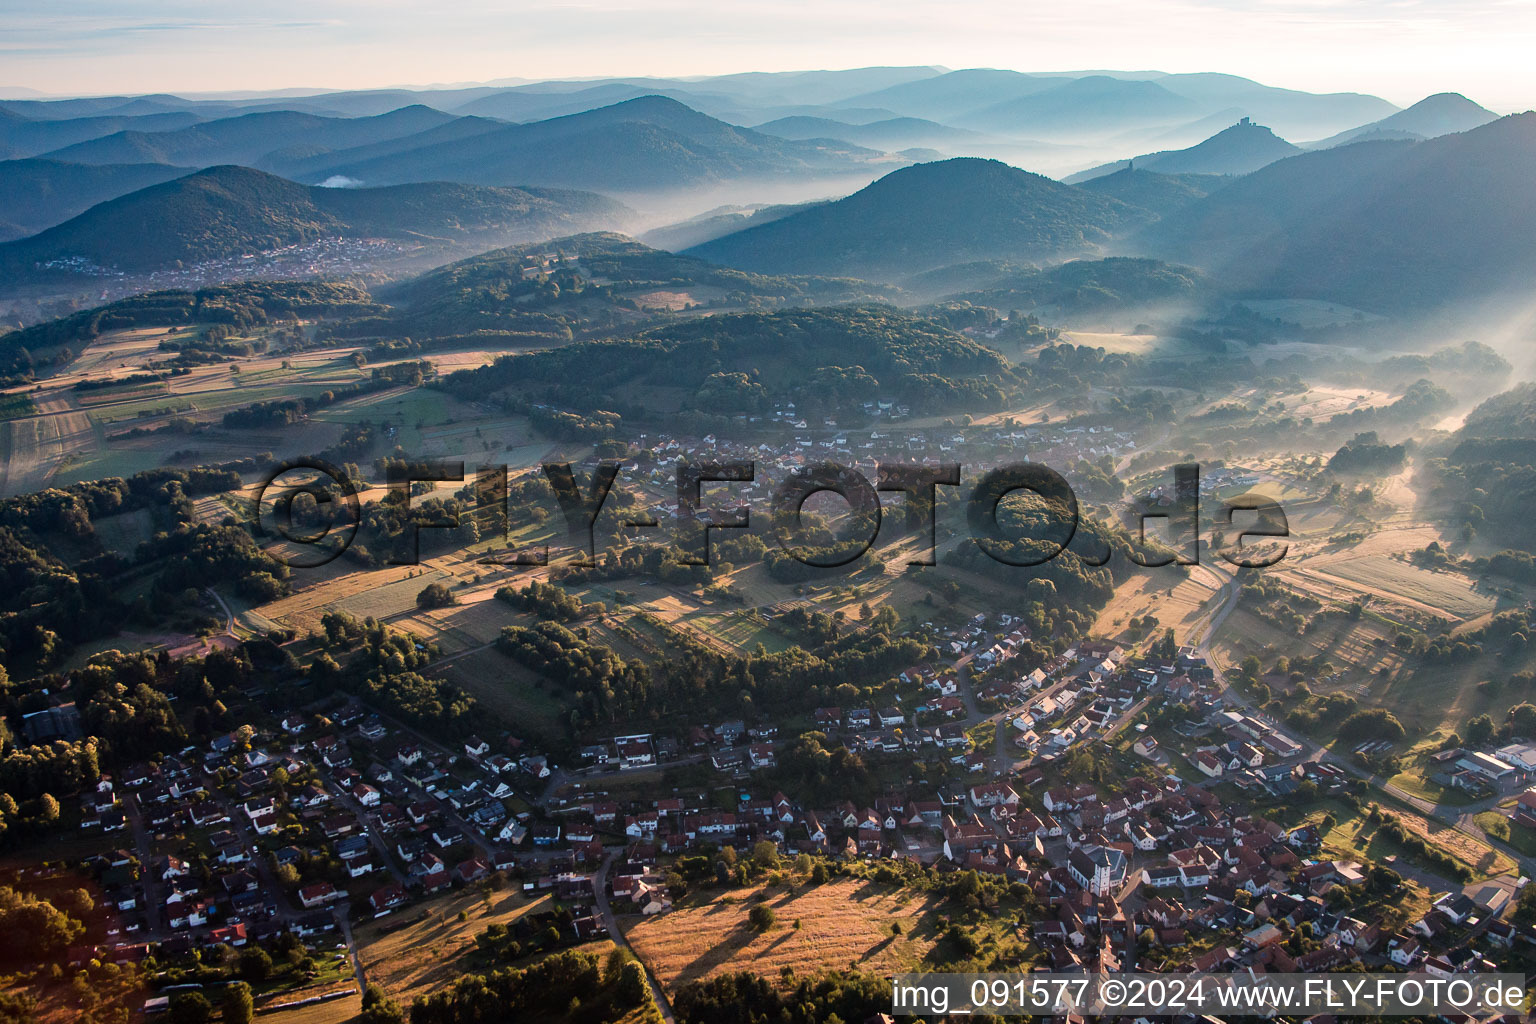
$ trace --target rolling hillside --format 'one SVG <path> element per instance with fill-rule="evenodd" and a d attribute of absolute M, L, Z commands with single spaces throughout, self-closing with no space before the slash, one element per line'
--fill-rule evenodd
<path fill-rule="evenodd" d="M 1135 167 L 1126 169 L 1084 181 L 1078 187 L 1163 216 L 1193 203 L 1228 183 L 1224 179 L 1210 175 L 1188 174 L 1166 174 Z"/>
<path fill-rule="evenodd" d="M 0 242 L 31 235 L 76 216 L 98 203 L 187 174 L 189 169 L 160 164 L 86 165 L 39 159 L 25 159 L 0 162 L 0 221 L 12 225 L 13 234 L 0 234 Z"/>
<path fill-rule="evenodd" d="M 680 222 L 652 229 L 641 236 L 641 241 L 656 248 L 675 252 L 684 250 L 723 236 L 774 221 L 820 204 L 819 203 L 769 205 L 757 207 L 720 207 Z"/>
<path fill-rule="evenodd" d="M 961 158 L 898 170 L 847 198 L 711 241 L 689 251 L 693 254 L 732 266 L 769 273 L 802 272 L 863 277 L 891 281 L 941 266 L 981 259 L 1042 259 L 1087 253 L 1148 215 L 1118 201 L 1026 172 L 996 161 Z"/>
<path fill-rule="evenodd" d="M 300 185 L 250 168 L 217 167 L 105 202 L 67 222 L 32 237 L 0 245 L 0 267 L 30 273 L 37 263 L 76 261 L 102 267 L 136 270 L 225 258 L 333 236 L 397 238 L 446 247 L 473 241 L 491 244 L 548 237 L 587 227 L 625 222 L 629 211 L 611 200 L 588 193 L 489 188 L 440 183 L 373 189 L 328 189 Z"/>
<path fill-rule="evenodd" d="M 750 306 L 765 308 L 891 300 L 894 290 L 858 281 L 753 274 L 653 248 L 617 233 L 597 232 L 489 251 L 436 269 L 381 291 L 381 297 L 399 306 L 392 316 L 392 332 L 420 338 L 488 331 L 569 336 L 593 328 L 611 329 L 678 317 L 697 317 L 687 307 L 717 310 Z M 545 266 L 546 255 L 558 254 L 558 265 Z M 545 272 L 529 276 L 524 268 L 542 266 Z"/>
<path fill-rule="evenodd" d="M 952 294 L 949 298 L 1002 309 L 1048 310 L 1051 315 L 1089 316 L 1102 313 L 1193 303 L 1204 297 L 1207 287 L 1202 275 L 1194 269 L 1149 259 L 1113 257 L 1102 260 L 1077 260 L 1045 269 L 1032 269 L 1003 274 L 978 289 Z"/>
<path fill-rule="evenodd" d="M 690 408 L 732 415 L 761 411 L 773 400 L 784 398 L 830 410 L 885 394 L 924 410 L 941 411 L 959 402 L 997 402 L 1003 394 L 996 380 L 1007 377 L 1007 362 L 998 352 L 934 322 L 887 306 L 728 314 L 693 319 L 651 329 L 630 340 L 593 340 L 533 353 L 502 357 L 490 366 L 451 375 L 445 386 L 453 393 L 476 398 L 511 388 L 544 401 L 566 401 L 584 408 L 629 409 L 625 396 L 642 387 L 652 396 L 646 408 L 629 410 L 641 416 Z"/>

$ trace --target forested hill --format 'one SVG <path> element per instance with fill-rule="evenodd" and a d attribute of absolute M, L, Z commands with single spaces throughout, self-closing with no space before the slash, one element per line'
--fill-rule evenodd
<path fill-rule="evenodd" d="M 851 276 L 893 281 L 942 266 L 985 259 L 1039 260 L 1074 256 L 1095 251 L 1119 232 L 1151 218 L 1147 212 L 1104 195 L 1060 183 L 993 160 L 964 158 L 919 165 L 893 172 L 851 196 L 760 226 L 716 239 L 687 251 L 715 262 L 764 273 L 806 273 Z"/>
<path fill-rule="evenodd" d="M 158 164 L 86 165 L 39 159 L 19 159 L 0 162 L 0 241 L 7 241 L 32 235 L 80 214 L 101 202 L 185 175 L 188 169 Z"/>
<path fill-rule="evenodd" d="M 339 189 L 305 186 L 250 168 L 227 166 L 213 168 L 104 202 L 77 217 L 37 235 L 0 246 L 0 267 L 15 273 L 37 273 L 39 264 L 81 262 L 103 268 L 140 270 L 226 258 L 307 242 L 321 237 L 388 238 L 443 245 L 483 239 L 490 244 L 529 240 L 600 226 L 622 226 L 630 214 L 621 204 L 594 194 L 564 190 L 500 188 L 434 182 L 372 189 Z"/>
<path fill-rule="evenodd" d="M 477 397 L 510 390 L 530 401 L 565 404 L 575 408 L 623 408 L 645 389 L 657 410 L 691 409 L 723 415 L 756 414 L 767 410 L 777 401 L 798 401 L 808 409 L 846 409 L 885 397 L 930 410 L 959 405 L 961 395 L 983 407 L 1001 400 L 1015 376 L 999 353 L 929 320 L 887 307 L 847 308 L 724 315 L 659 327 L 630 340 L 586 342 L 534 354 L 503 357 L 491 366 L 451 375 L 443 386 L 458 393 Z"/>
<path fill-rule="evenodd" d="M 400 307 L 391 329 L 418 338 L 486 331 L 568 335 L 595 326 L 635 328 L 667 310 L 685 308 L 727 309 L 745 306 L 824 305 L 893 299 L 896 290 L 852 280 L 754 274 L 655 249 L 620 234 L 598 232 L 521 245 L 485 253 L 436 269 L 378 294 Z"/>

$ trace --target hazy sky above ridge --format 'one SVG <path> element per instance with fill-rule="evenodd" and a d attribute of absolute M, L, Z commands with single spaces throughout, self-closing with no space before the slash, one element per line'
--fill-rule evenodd
<path fill-rule="evenodd" d="M 305 88 L 335 89 L 540 78 L 636 75 L 673 76 L 889 65 L 1008 68 L 1032 73 L 1093 68 L 1229 72 L 1292 89 L 1371 92 L 1403 105 L 1438 91 L 1460 91 L 1500 113 L 1536 107 L 1536 63 L 1528 53 L 1536 34 L 1536 4 L 1526 0 L 1083 0 L 1045 4 L 1027 0 L 971 0 L 962 4 L 912 0 L 625 0 L 419 3 L 390 0 L 264 0 L 260 4 L 167 0 L 6 0 L 0 6 L 0 87 L 70 95 Z"/>

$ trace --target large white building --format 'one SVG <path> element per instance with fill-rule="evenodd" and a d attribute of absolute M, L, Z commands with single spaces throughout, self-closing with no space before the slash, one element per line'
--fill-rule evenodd
<path fill-rule="evenodd" d="M 1126 858 L 1120 850 L 1110 847 L 1079 847 L 1071 850 L 1068 859 L 1068 872 L 1078 884 L 1096 896 L 1112 895 L 1125 883 L 1127 872 Z"/>
<path fill-rule="evenodd" d="M 1495 751 L 1494 756 L 1499 760 L 1527 772 L 1536 771 L 1536 744 L 1528 743 L 1517 743 L 1507 745 Z"/>

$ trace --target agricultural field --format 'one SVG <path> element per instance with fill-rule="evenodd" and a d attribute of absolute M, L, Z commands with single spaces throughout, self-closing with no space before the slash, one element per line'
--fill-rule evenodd
<path fill-rule="evenodd" d="M 857 880 L 839 880 L 818 887 L 768 890 L 766 901 L 778 918 L 774 928 L 764 933 L 755 932 L 746 921 L 756 891 L 742 891 L 735 902 L 718 901 L 685 907 L 659 917 L 621 921 L 630 944 L 668 991 L 717 973 L 747 970 L 775 979 L 786 966 L 801 975 L 841 967 L 884 973 L 915 968 L 938 941 L 939 899 Z M 893 937 L 891 924 L 902 924 L 902 935 Z"/>
<path fill-rule="evenodd" d="M 1160 342 L 1155 334 L 1099 332 L 1073 330 L 1062 333 L 1061 340 L 1068 343 L 1106 349 L 1107 352 L 1145 354 L 1156 348 Z"/>
<path fill-rule="evenodd" d="M 377 579 L 370 580 L 371 585 L 333 601 L 328 602 L 328 606 L 348 613 L 360 619 L 369 617 L 387 620 L 415 611 L 417 594 L 429 584 L 450 580 L 447 572 L 430 567 L 421 567 L 412 575 L 389 582 Z"/>
<path fill-rule="evenodd" d="M 369 983 L 378 985 L 407 1006 L 412 998 L 438 990 L 466 972 L 462 957 L 473 948 L 475 936 L 493 924 L 507 924 L 528 913 L 552 909 L 552 899 L 547 896 L 531 900 L 511 888 L 483 893 L 470 889 L 412 905 L 402 911 L 356 926 L 354 934 L 365 977 Z"/>
<path fill-rule="evenodd" d="M 361 995 L 354 994 L 342 998 L 288 1009 L 272 1008 L 262 1008 L 262 1019 L 277 1024 L 344 1024 L 355 1019 L 361 1010 Z"/>
<path fill-rule="evenodd" d="M 75 384 L 133 376 L 172 354 L 158 348 L 162 341 L 190 340 L 201 328 L 137 328 L 102 335 L 61 371 L 50 376 L 33 391 L 0 394 L 0 453 L 9 455 L 0 474 L 0 496 L 23 493 L 45 485 L 132 474 L 167 464 L 169 451 L 177 448 L 177 464 L 226 462 L 269 451 L 284 456 L 320 452 L 335 442 L 347 424 L 366 419 L 394 427 L 394 441 L 423 457 L 506 463 L 516 469 L 534 465 L 550 447 L 530 430 L 526 418 L 496 413 L 430 390 L 401 388 L 360 396 L 315 413 L 308 421 L 282 430 L 224 431 L 216 424 L 226 411 L 258 402 L 308 396 L 369 379 L 373 366 L 354 366 L 351 348 L 322 349 L 191 367 L 191 372 L 155 383 L 131 383 L 76 392 Z M 446 372 L 485 364 L 495 353 L 474 350 L 431 357 Z M 151 432 L 166 426 L 174 415 L 214 426 L 194 434 Z"/>
<path fill-rule="evenodd" d="M 1383 319 L 1380 315 L 1353 308 L 1343 304 L 1313 299 L 1288 298 L 1284 299 L 1244 299 L 1244 305 L 1264 317 L 1281 319 L 1305 328 L 1319 327 L 1351 322 L 1360 323 L 1379 321 Z"/>
<path fill-rule="evenodd" d="M 1459 621 L 1473 618 L 1493 610 L 1496 604 L 1495 596 L 1479 588 L 1476 582 L 1459 573 L 1433 571 L 1415 566 L 1387 555 L 1369 554 L 1358 557 L 1329 559 L 1321 564 L 1310 563 L 1301 571 L 1326 582 L 1335 580 L 1353 584 L 1356 591 L 1406 605 L 1411 608 Z"/>

